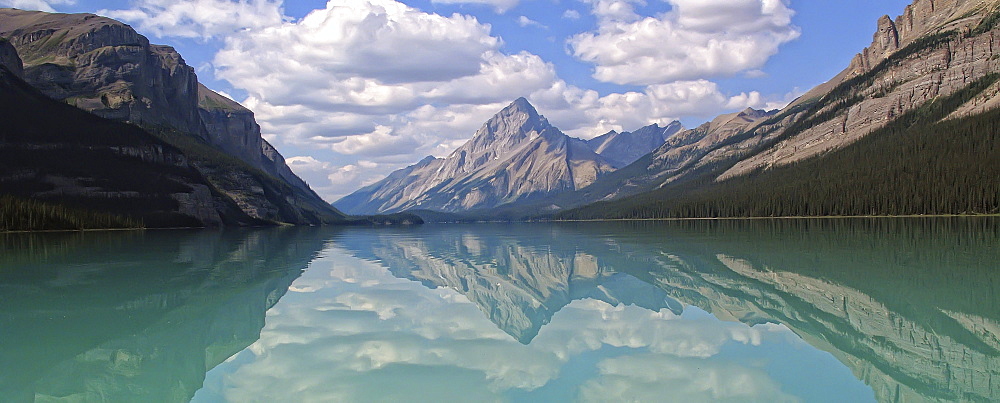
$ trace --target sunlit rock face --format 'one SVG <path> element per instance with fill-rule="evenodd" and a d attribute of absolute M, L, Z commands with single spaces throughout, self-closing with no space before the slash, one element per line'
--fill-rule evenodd
<path fill-rule="evenodd" d="M 0 305 L 0 336 L 4 341 L 0 362 L 6 370 L 0 381 L 0 400 L 13 402 L 64 399 L 79 401 L 188 401 L 204 382 L 205 372 L 255 341 L 264 325 L 264 312 L 275 305 L 323 246 L 323 239 L 314 228 L 260 231 L 212 232 L 109 233 L 101 235 L 68 234 L 7 237 L 1 239 L 3 268 L 0 285 L 4 298 Z M 109 256 L 114 256 L 117 263 L 107 264 Z M 48 252 L 41 259 L 39 249 Z"/>
<path fill-rule="evenodd" d="M 363 214 L 395 212 L 411 209 L 423 209 L 454 212 L 488 208 L 515 202 L 526 202 L 564 191 L 584 188 L 606 173 L 614 170 L 613 165 L 594 151 L 582 140 L 567 136 L 549 123 L 525 98 L 519 98 L 498 113 L 481 127 L 468 142 L 443 159 L 429 157 L 419 163 L 393 173 L 383 180 L 359 190 L 333 203 L 336 207 L 350 214 Z"/>
<path fill-rule="evenodd" d="M 720 175 L 718 179 L 723 180 L 774 166 L 785 165 L 837 149 L 854 142 L 906 113 L 932 100 L 952 94 L 986 75 L 1000 71 L 1000 64 L 996 58 L 999 42 L 995 20 L 999 2 L 995 0 L 918 0 L 907 6 L 902 15 L 892 19 L 885 15 L 877 21 L 871 45 L 859 52 L 843 72 L 799 98 L 785 109 L 788 113 L 777 123 L 757 128 L 746 140 L 720 148 L 715 154 L 722 156 L 763 144 L 774 142 L 763 150 L 743 159 Z M 863 80 L 844 93 L 856 97 L 849 108 L 834 112 L 835 105 L 829 105 L 811 114 L 792 111 L 799 105 L 820 100 L 836 87 L 867 75 L 871 76 L 870 80 Z M 953 116 L 971 115 L 1000 105 L 998 86 L 994 85 L 958 109 Z M 783 133 L 797 122 L 825 114 L 823 118 L 813 122 L 807 129 L 792 133 Z M 911 46 L 918 51 L 887 64 L 882 63 Z M 930 47 L 921 44 L 933 35 L 950 35 L 945 39 Z M 840 102 L 848 98 L 840 93 Z M 698 165 L 712 163 L 711 158 Z"/>

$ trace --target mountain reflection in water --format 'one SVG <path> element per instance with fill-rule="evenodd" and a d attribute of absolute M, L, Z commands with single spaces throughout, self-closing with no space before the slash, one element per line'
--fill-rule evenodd
<path fill-rule="evenodd" d="M 270 230 L 212 231 L 171 231 L 26 234 L 0 234 L 0 368 L 0 402 L 59 400 L 125 402 L 187 401 L 202 385 L 206 371 L 256 341 L 264 322 L 265 311 L 273 306 L 321 249 L 327 236 L 314 229 L 283 228 Z"/>
<path fill-rule="evenodd" d="M 1000 220 L 993 218 L 959 219 L 865 219 L 443 225 L 371 228 L 281 228 L 235 231 L 159 231 L 0 235 L 0 401 L 457 401 L 871 401 L 998 401 L 1000 388 L 994 380 L 1000 368 Z"/>
<path fill-rule="evenodd" d="M 969 219 L 777 220 L 707 222 L 435 226 L 397 231 L 347 231 L 336 240 L 361 258 L 378 260 L 396 276 L 418 281 L 427 286 L 453 289 L 466 296 L 502 330 L 527 345 L 562 307 L 577 299 L 591 298 L 615 304 L 632 304 L 655 311 L 665 308 L 679 315 L 685 306 L 696 306 L 721 319 L 748 324 L 781 323 L 815 347 L 832 354 L 875 391 L 878 401 L 947 400 L 1000 400 L 1000 382 L 993 382 L 1000 368 L 1000 239 L 997 219 Z"/>

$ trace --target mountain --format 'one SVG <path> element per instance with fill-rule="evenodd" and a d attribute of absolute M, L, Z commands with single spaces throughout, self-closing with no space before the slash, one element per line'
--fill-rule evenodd
<path fill-rule="evenodd" d="M 596 201 L 616 198 L 656 189 L 666 183 L 677 179 L 676 174 L 690 164 L 699 160 L 712 151 L 714 147 L 749 127 L 766 119 L 775 113 L 748 108 L 740 112 L 721 115 L 697 128 L 679 131 L 649 153 L 638 158 L 628 166 L 599 179 L 591 186 L 574 193 L 561 194 L 553 203 L 562 206 L 574 206 Z"/>
<path fill-rule="evenodd" d="M 999 56 L 995 42 L 1000 14 L 1000 0 L 916 0 L 895 20 L 882 16 L 871 45 L 858 54 L 842 72 L 772 116 L 757 118 L 722 140 L 704 146 L 693 159 L 679 158 L 680 163 L 657 167 L 654 159 L 640 161 L 596 183 L 588 200 L 613 198 L 615 188 L 625 189 L 645 177 L 656 177 L 655 190 L 609 202 L 602 202 L 558 215 L 562 218 L 839 215 L 1000 213 L 1000 152 L 996 151 L 998 90 Z"/>
<path fill-rule="evenodd" d="M 345 216 L 325 202 L 288 168 L 280 154 L 262 138 L 252 112 L 199 84 L 195 72 L 173 48 L 150 43 L 129 26 L 114 20 L 89 14 L 60 14 L 0 8 L 0 37 L 14 47 L 24 65 L 23 79 L 50 98 L 69 104 L 104 118 L 136 125 L 181 151 L 190 166 L 206 181 L 215 199 L 226 199 L 202 205 L 204 209 L 216 209 L 216 215 L 225 215 L 223 205 L 234 203 L 241 212 L 256 222 L 311 224 L 342 222 Z M 198 219 L 204 226 L 241 221 L 206 219 Z"/>
<path fill-rule="evenodd" d="M 191 163 L 186 154 L 178 148 L 135 126 L 102 118 L 49 98 L 18 78 L 3 66 L 0 70 L 0 118 L 4 123 L 0 136 L 0 190 L 6 195 L 47 203 L 128 217 L 141 221 L 133 224 L 111 220 L 104 227 L 144 225 L 150 227 L 237 225 L 260 225 L 265 223 L 243 213 L 232 200 L 218 192 Z M 66 217 L 38 228 L 39 217 L 29 226 L 0 222 L 1 229 L 67 229 L 80 227 L 67 222 Z M 22 211 L 8 218 L 25 219 L 33 213 Z"/>
<path fill-rule="evenodd" d="M 393 173 L 383 180 L 359 190 L 335 202 L 335 206 L 350 214 L 364 214 L 394 212 L 410 209 L 424 209 L 451 212 L 490 208 L 508 203 L 529 201 L 562 191 L 580 189 L 589 185 L 602 175 L 613 170 L 613 165 L 592 150 L 585 141 L 567 136 L 543 118 L 525 98 L 519 98 L 503 109 L 483 125 L 468 142 L 443 159 L 429 157 L 416 164 Z"/>
<path fill-rule="evenodd" d="M 663 145 L 666 140 L 684 129 L 680 122 L 675 121 L 664 127 L 659 127 L 656 123 L 631 132 L 621 132 L 611 131 L 605 134 L 587 141 L 591 149 L 609 161 L 617 168 L 625 167 L 645 155 Z"/>

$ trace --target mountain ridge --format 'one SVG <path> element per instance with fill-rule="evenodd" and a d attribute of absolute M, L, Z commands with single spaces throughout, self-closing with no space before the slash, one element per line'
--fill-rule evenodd
<path fill-rule="evenodd" d="M 27 82 L 48 96 L 105 118 L 135 124 L 185 149 L 185 153 L 192 157 L 192 165 L 204 175 L 213 187 L 234 201 L 244 213 L 263 221 L 297 224 L 319 224 L 343 221 L 344 215 L 324 201 L 288 167 L 280 153 L 262 137 L 252 112 L 201 85 L 194 71 L 172 47 L 152 44 L 128 25 L 115 20 L 90 14 L 62 14 L 0 8 L 0 37 L 5 37 L 24 61 L 23 76 Z M 239 161 L 228 161 L 229 156 Z"/>
<path fill-rule="evenodd" d="M 613 166 L 589 147 L 585 141 L 567 136 L 549 123 L 525 98 L 521 97 L 512 102 L 489 120 L 464 144 L 443 159 L 429 158 L 391 174 L 381 181 L 353 193 L 337 201 L 333 204 L 348 213 L 361 214 L 395 212 L 410 209 L 428 209 L 453 212 L 493 207 L 508 203 L 535 199 L 560 191 L 585 187 L 602 175 L 613 170 Z"/>

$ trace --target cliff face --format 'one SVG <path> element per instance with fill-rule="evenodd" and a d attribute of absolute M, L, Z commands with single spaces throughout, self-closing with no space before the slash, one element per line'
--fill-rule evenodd
<path fill-rule="evenodd" d="M 300 192 L 315 200 L 319 198 L 305 182 L 288 167 L 283 156 L 269 143 L 261 135 L 260 127 L 255 120 L 253 112 L 236 102 L 209 89 L 202 84 L 198 84 L 198 112 L 203 123 L 208 141 L 217 148 L 248 163 L 252 166 L 286 182 Z"/>
<path fill-rule="evenodd" d="M 7 40 L 0 38 L 0 65 L 6 68 L 17 77 L 23 79 L 24 77 L 23 64 L 15 48 Z"/>
<path fill-rule="evenodd" d="M 171 141 L 197 156 L 192 163 L 219 190 L 234 201 L 246 214 L 261 220 L 299 224 L 315 224 L 338 221 L 344 216 L 326 203 L 289 169 L 281 155 L 261 138 L 260 129 L 250 111 L 199 84 L 193 68 L 171 47 L 151 44 L 128 25 L 106 18 L 88 14 L 56 14 L 0 8 L 0 37 L 8 38 L 24 60 L 26 80 L 48 96 L 109 119 L 127 122 L 166 133 Z M 232 163 L 231 157 L 243 163 Z"/>
<path fill-rule="evenodd" d="M 775 166 L 788 164 L 843 147 L 884 126 L 895 118 L 936 98 L 952 94 L 986 75 L 1000 71 L 998 56 L 1000 41 L 996 33 L 998 2 L 994 0 L 918 0 L 906 8 L 902 15 L 893 20 L 886 16 L 879 20 L 872 44 L 857 55 L 846 70 L 823 87 L 827 92 L 812 92 L 783 111 L 785 118 L 773 126 L 756 128 L 746 141 L 715 150 L 700 166 L 739 154 L 739 150 L 763 146 L 761 151 L 742 158 L 739 163 L 717 177 L 722 180 Z M 996 84 L 958 110 L 958 116 L 979 112 L 1000 104 L 997 98 L 1000 88 Z M 795 123 L 807 122 L 807 127 L 795 127 Z"/>
<path fill-rule="evenodd" d="M 150 45 L 147 39 L 125 24 L 107 18 L 86 14 L 57 14 L 9 9 L 0 9 L 0 35 L 8 39 L 16 48 L 24 61 L 27 81 L 50 97 L 64 101 L 103 117 L 140 124 L 172 127 L 201 136 L 203 132 L 197 112 L 197 79 L 193 68 L 186 65 L 180 55 L 170 46 Z"/>
<path fill-rule="evenodd" d="M 414 208 L 454 212 L 488 208 L 514 202 L 521 202 L 568 190 L 575 190 L 588 186 L 600 176 L 615 169 L 604 158 L 592 151 L 583 140 L 568 137 L 550 124 L 523 98 L 519 98 L 483 125 L 469 141 L 444 159 L 426 159 L 418 164 L 393 173 L 384 180 L 356 192 L 336 202 L 335 206 L 353 214 L 393 212 Z"/>

